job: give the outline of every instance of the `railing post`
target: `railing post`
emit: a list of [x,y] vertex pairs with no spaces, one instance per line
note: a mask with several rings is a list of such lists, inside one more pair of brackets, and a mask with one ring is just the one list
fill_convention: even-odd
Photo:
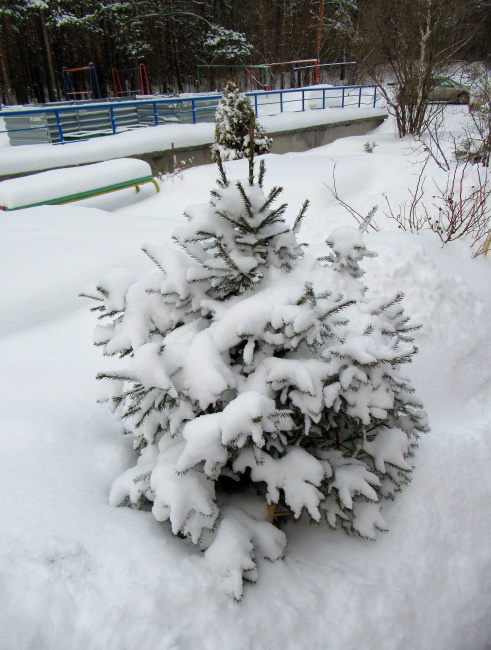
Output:
[[116,134],[116,126],[114,116],[114,109],[112,105],[110,105],[109,108],[110,117],[113,134]]
[[193,124],[196,124],[195,104],[195,100],[193,99],[191,100],[192,108],[192,120]]
[[280,113],[284,112],[283,111],[283,92],[280,92]]
[[257,94],[254,95],[255,112],[255,116],[257,119],[258,115],[258,103]]
[[378,87],[374,86],[374,99],[373,106],[375,109],[376,105],[376,102],[377,88]]
[[64,142],[63,132],[60,118],[59,113],[57,110],[54,111],[58,129],[59,134],[60,138],[60,143],[63,144]]
[[340,107],[344,108],[345,102],[345,88],[343,85],[342,90],[342,106]]
[[362,91],[362,86],[360,86],[359,95],[358,106],[360,109],[361,105]]
[[302,90],[302,112],[306,111],[305,110],[305,92],[306,91]]
[[325,88],[322,89],[323,95],[323,109],[325,109]]
[[155,102],[152,103],[153,107],[154,117],[155,126],[158,126],[158,120],[157,103]]

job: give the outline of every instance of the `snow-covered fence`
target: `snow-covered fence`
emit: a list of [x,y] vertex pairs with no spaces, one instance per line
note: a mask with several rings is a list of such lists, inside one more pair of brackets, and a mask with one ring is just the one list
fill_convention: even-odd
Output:
[[6,109],[0,112],[0,117],[3,117],[11,145],[33,144],[50,142],[54,144],[86,139],[91,137],[115,134],[126,130],[149,126],[156,126],[168,123],[187,123],[212,122],[220,98],[219,94],[211,96],[201,97],[181,98],[89,103],[51,107],[25,108],[16,110]]
[[[247,92],[255,111],[256,117],[264,114],[275,114],[290,111],[300,111],[331,108],[360,107],[376,107],[381,102],[382,98],[377,92],[377,86],[314,86],[306,88],[255,92]],[[267,111],[274,111],[273,113]]]
[[[0,117],[4,118],[11,145],[43,143],[63,144],[70,141],[86,139],[91,137],[115,134],[125,130],[149,126],[157,126],[169,123],[186,123],[213,122],[215,114],[221,95],[217,93],[212,95],[195,95],[167,98],[140,99],[131,101],[118,101],[74,104],[15,109],[6,108],[0,112]],[[306,88],[253,92],[247,93],[257,117],[292,112],[331,108],[360,107],[376,107],[381,98],[375,86],[317,86]]]

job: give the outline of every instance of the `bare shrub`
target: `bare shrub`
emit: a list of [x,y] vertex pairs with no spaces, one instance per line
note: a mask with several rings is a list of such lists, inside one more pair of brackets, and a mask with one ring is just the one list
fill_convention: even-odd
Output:
[[[444,185],[433,179],[436,192],[432,197],[433,201],[429,207],[424,201],[425,195],[424,185],[426,181],[425,170],[430,158],[428,158],[422,168],[414,191],[409,191],[411,199],[400,205],[397,209],[393,208],[385,194],[388,212],[384,214],[397,222],[399,228],[405,231],[415,232],[427,228],[436,233],[444,245],[461,237],[467,237],[472,247],[477,247],[476,256],[484,252],[484,239],[490,231],[491,207],[491,185],[488,169],[483,166],[473,167],[468,163],[462,166],[455,166],[453,170],[446,173]],[[471,172],[475,179],[469,178]]]
[[425,122],[422,126],[422,132],[414,136],[417,146],[415,150],[422,149],[426,158],[432,158],[439,168],[445,172],[449,172],[451,168],[451,157],[452,147],[455,151],[455,141],[452,136],[450,142],[445,142],[442,135],[444,131],[444,124],[445,120],[444,105],[440,104],[434,104],[426,116]]
[[[433,197],[435,201],[434,205],[437,209],[437,214],[428,220],[429,227],[438,234],[443,244],[453,241],[461,237],[466,236],[470,238],[472,247],[478,245],[490,230],[490,205],[491,187],[487,168],[480,166],[476,168],[476,179],[470,187],[465,179],[468,163],[462,167],[456,166],[453,172],[448,174],[445,187],[440,186],[435,182],[438,193]],[[477,254],[482,251],[478,249]]]
[[364,227],[366,229],[370,228],[379,233],[379,227],[374,223],[372,223],[373,217],[378,209],[378,206],[374,206],[367,216],[365,217],[346,202],[339,195],[336,183],[335,175],[336,163],[333,168],[332,179],[332,187],[329,187],[326,183],[325,185],[331,193],[335,202],[336,202],[340,205],[353,217],[360,227]]
[[411,199],[399,205],[397,209],[393,208],[386,194],[382,194],[387,204],[388,213],[384,213],[397,222],[399,228],[405,231],[416,232],[428,226],[429,216],[427,209],[422,201],[424,194],[424,186],[426,178],[424,173],[430,158],[427,158],[418,177],[416,187],[414,191],[409,190]]

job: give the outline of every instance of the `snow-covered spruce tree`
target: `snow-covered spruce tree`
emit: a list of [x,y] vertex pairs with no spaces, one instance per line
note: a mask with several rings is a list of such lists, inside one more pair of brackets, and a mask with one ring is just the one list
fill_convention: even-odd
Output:
[[263,190],[264,161],[256,182],[251,159],[248,181],[231,183],[219,161],[220,178],[209,203],[186,210],[187,224],[174,232],[181,249],[145,246],[143,250],[155,262],[156,272],[138,280],[118,269],[109,273],[84,294],[94,299],[103,323],[96,328],[95,341],[107,355],[118,355],[127,361],[124,369],[99,374],[106,388],[104,397],[121,417],[139,455],[137,464],[114,481],[110,496],[111,504],[150,508],[158,521],[169,521],[174,534],[188,537],[205,551],[206,560],[225,580],[232,595],[241,597],[243,577],[255,580],[254,554],[272,559],[281,558],[287,541],[284,533],[266,520],[267,504],[280,504],[296,517],[326,522],[370,539],[387,526],[379,511],[382,498],[391,498],[408,480],[412,467],[410,460],[419,433],[427,430],[426,416],[408,380],[401,375],[400,366],[410,361],[416,350],[410,343],[412,329],[400,306],[401,294],[375,303],[367,298],[360,262],[370,253],[362,242],[363,230],[336,229],[328,239],[330,254],[320,261],[302,251],[295,237],[305,210],[305,203],[291,231],[282,218],[287,205],[273,206],[282,188],[274,187],[266,196]]
[[203,45],[203,51],[207,57],[212,57],[212,62],[232,63],[236,61],[240,62],[249,57],[253,54],[253,46],[247,42],[245,35],[242,33],[227,29],[218,25],[213,25],[207,35]]
[[271,150],[272,139],[268,138],[262,126],[257,122],[249,99],[245,93],[240,92],[236,85],[230,80],[225,87],[215,115],[215,143],[211,146],[212,159],[216,161],[219,157],[223,160],[249,158],[251,124],[253,126],[254,155],[266,154]]

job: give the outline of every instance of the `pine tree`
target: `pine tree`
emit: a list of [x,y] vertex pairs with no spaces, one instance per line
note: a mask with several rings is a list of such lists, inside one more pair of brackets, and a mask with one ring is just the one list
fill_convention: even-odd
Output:
[[264,160],[256,179],[251,155],[248,180],[231,183],[219,159],[220,178],[209,203],[186,210],[187,224],[174,233],[179,249],[147,246],[143,249],[156,266],[155,272],[139,280],[119,270],[110,273],[83,295],[93,298],[103,324],[96,328],[95,341],[106,355],[118,355],[128,361],[125,369],[99,374],[106,388],[103,397],[121,417],[139,455],[138,463],[114,481],[110,496],[111,504],[150,508],[158,521],[169,521],[174,534],[186,537],[205,551],[206,560],[225,580],[231,594],[240,599],[243,578],[256,579],[255,555],[278,559],[286,546],[286,535],[266,519],[266,504],[278,504],[290,510],[293,516],[344,528],[348,533],[374,539],[377,529],[388,529],[380,511],[382,498],[392,498],[409,479],[413,451],[419,434],[427,430],[426,416],[408,380],[399,371],[417,351],[411,344],[413,327],[403,313],[400,294],[383,301],[368,300],[360,262],[370,253],[363,242],[363,230],[336,229],[328,239],[330,253],[320,261],[305,253],[296,238],[307,205],[306,201],[291,230],[283,218],[287,205],[274,206],[282,188],[264,192]]
[[253,132],[252,137],[254,144],[254,155],[266,154],[271,150],[272,139],[268,138],[262,126],[257,122],[249,99],[245,94],[240,92],[236,85],[230,80],[225,87],[215,115],[215,142],[212,146],[212,157],[215,161],[221,158],[222,160],[248,158],[251,139],[251,123]]

